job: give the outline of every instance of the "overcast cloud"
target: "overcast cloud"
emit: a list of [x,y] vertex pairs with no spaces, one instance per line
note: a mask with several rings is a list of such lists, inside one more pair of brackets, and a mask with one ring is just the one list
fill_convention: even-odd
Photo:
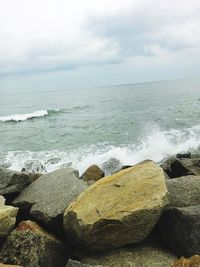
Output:
[[[1,77],[9,75],[29,73],[45,73],[61,71],[66,71],[68,76],[75,77],[76,73],[83,78],[83,74],[92,70],[95,80],[95,73],[102,73],[97,78],[104,78],[104,72],[109,71],[111,78],[107,83],[138,81],[135,77],[144,76],[144,80],[150,79],[170,78],[170,70],[176,67],[177,71],[177,76],[196,75],[196,70],[200,65],[200,0],[195,0],[133,0],[69,0],[0,0],[0,73]],[[145,76],[150,67],[156,71],[161,68],[167,75],[150,75]],[[116,73],[120,75],[120,69],[122,77],[115,80]],[[132,69],[127,76],[122,72]]]

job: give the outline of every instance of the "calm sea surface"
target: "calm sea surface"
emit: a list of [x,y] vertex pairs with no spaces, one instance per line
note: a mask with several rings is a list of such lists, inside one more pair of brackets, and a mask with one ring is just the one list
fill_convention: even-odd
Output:
[[141,160],[148,158],[159,161],[168,156],[182,151],[193,150],[198,150],[200,145],[200,79],[169,81],[127,85],[99,88],[64,90],[45,91],[27,90],[6,91],[0,87],[0,164],[6,164],[12,169],[19,170],[29,163],[34,171],[35,165],[44,166],[44,171],[51,171],[65,164],[74,166],[81,172],[90,165],[94,163],[99,164],[108,172],[114,165],[133,164]]

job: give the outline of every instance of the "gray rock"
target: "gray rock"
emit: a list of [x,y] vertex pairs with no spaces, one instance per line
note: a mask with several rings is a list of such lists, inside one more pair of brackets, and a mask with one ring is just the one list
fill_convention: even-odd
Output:
[[80,262],[73,260],[69,259],[68,263],[67,263],[66,267],[107,267],[104,265],[105,266],[99,265],[93,265],[83,264]]
[[0,168],[0,194],[2,195],[11,194],[15,194],[19,193],[25,188],[29,185],[31,184],[31,179],[28,174],[14,171],[3,168]]
[[179,158],[175,157],[172,157],[162,162],[160,165],[170,178],[174,178],[183,176],[192,175],[200,175],[200,158],[192,157],[191,155],[191,158],[183,157],[182,158],[179,154]]
[[105,172],[108,176],[109,175],[115,172],[120,170],[122,166],[121,162],[117,159],[115,158],[111,158],[107,160],[108,161],[103,162],[101,168],[102,166],[102,168]]
[[60,218],[63,214],[65,209],[87,186],[82,180],[78,179],[78,171],[71,168],[64,168],[55,171],[51,173],[47,174],[41,176],[29,186],[13,201],[14,205],[21,207],[26,209],[31,207],[30,214],[35,218],[49,225],[56,223],[55,220]]
[[0,238],[3,238],[7,236],[12,230],[13,229],[16,222],[16,217],[18,213],[18,208],[10,206],[5,205],[5,200],[1,195],[0,197]]
[[30,221],[22,221],[19,225],[8,237],[6,241],[3,246],[2,250],[0,254],[0,261],[4,263],[21,265],[25,267],[63,267],[66,265],[67,257],[67,252],[65,246],[56,238],[53,235],[49,234],[40,227],[35,223]]
[[131,245],[126,247],[105,252],[105,253],[88,256],[80,261],[84,264],[88,264],[92,266],[101,265],[111,267],[166,267],[170,267],[177,258],[175,254],[165,247],[159,242],[155,240],[148,240],[144,242],[136,245]]
[[185,176],[181,177],[172,179],[167,179],[166,182],[167,187],[169,194],[169,206],[172,207],[184,207],[200,205],[200,176]]
[[162,238],[170,248],[180,256],[190,257],[191,256],[200,254],[200,206],[189,206],[191,207],[177,208],[171,208],[165,211],[160,220],[158,226],[159,231]]

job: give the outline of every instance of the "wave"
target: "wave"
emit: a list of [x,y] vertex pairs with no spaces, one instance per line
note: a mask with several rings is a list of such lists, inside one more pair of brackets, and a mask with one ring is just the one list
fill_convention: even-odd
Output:
[[41,110],[30,113],[24,114],[17,114],[1,117],[0,118],[0,122],[17,122],[24,121],[35,118],[44,117],[49,115],[55,113],[59,112],[59,109],[54,109],[50,110]]
[[182,130],[176,130],[162,131],[155,127],[147,136],[142,138],[138,143],[126,145],[113,146],[103,143],[95,145],[85,146],[79,149],[72,151],[41,151],[37,152],[29,151],[9,151],[4,158],[3,163],[9,165],[9,168],[20,171],[25,166],[30,168],[29,171],[51,172],[64,166],[71,166],[78,169],[81,174],[87,167],[93,164],[96,164],[103,168],[107,175],[118,169],[123,165],[133,165],[145,159],[151,159],[158,163],[165,158],[180,153],[189,151],[198,153],[200,150],[200,124],[194,127]]

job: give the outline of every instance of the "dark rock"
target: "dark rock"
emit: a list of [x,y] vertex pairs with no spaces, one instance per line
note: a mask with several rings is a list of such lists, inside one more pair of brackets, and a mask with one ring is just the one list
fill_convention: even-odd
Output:
[[25,267],[59,267],[63,267],[66,265],[67,257],[67,252],[65,246],[57,239],[53,235],[49,234],[40,227],[35,223],[31,221],[22,221],[19,225],[8,237],[6,241],[0,254],[0,260],[4,263],[21,265]]
[[160,165],[170,178],[174,178],[183,176],[192,175],[200,175],[200,158],[181,158],[172,157],[161,163]]
[[23,172],[34,173],[46,172],[47,171],[46,168],[42,162],[38,160],[27,160],[26,162],[25,160],[24,167],[22,169]]
[[200,205],[200,176],[185,176],[177,178],[171,179],[166,180],[166,183],[169,194],[169,206],[172,207],[184,207]]
[[91,180],[96,181],[104,177],[105,175],[104,171],[100,169],[97,165],[93,165],[89,167],[83,174],[81,178],[85,181],[89,181]]
[[171,208],[165,211],[160,220],[158,226],[159,232],[163,239],[170,248],[180,256],[189,257],[196,254],[200,254],[200,206],[189,206],[191,207],[177,208]]
[[46,174],[41,176],[24,190],[13,202],[14,205],[18,206],[23,209],[27,209],[31,208],[30,213],[33,217],[42,222],[56,229],[62,227],[62,216],[66,207],[88,186],[82,180],[78,179],[78,171],[71,168],[63,168],[48,174]]
[[191,159],[191,152],[186,152],[188,153],[178,153],[176,156],[176,158],[180,159],[187,158]]
[[13,194],[17,194],[21,192],[21,191],[29,185],[31,184],[31,179],[27,174],[10,170],[2,168],[0,168],[0,194],[2,195]]

